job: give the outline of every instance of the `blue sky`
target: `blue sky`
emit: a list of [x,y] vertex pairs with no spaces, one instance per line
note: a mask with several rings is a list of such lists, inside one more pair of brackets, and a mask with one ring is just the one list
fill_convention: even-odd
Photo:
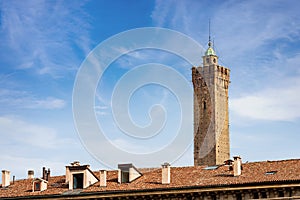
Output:
[[[211,31],[220,64],[231,68],[230,103],[230,121],[231,155],[240,155],[244,161],[272,160],[296,158],[300,157],[298,142],[300,138],[300,15],[298,10],[300,2],[296,1],[185,1],[45,1],[16,1],[0,0],[0,7],[0,152],[0,168],[9,170],[18,178],[25,178],[28,169],[34,169],[38,177],[43,166],[50,167],[53,174],[63,174],[65,165],[75,160],[90,164],[94,170],[107,167],[87,151],[79,137],[73,120],[72,103],[73,88],[77,73],[82,63],[92,50],[111,36],[130,29],[145,27],[163,27],[184,33],[206,48],[208,37],[208,19],[211,19]],[[164,148],[165,142],[172,140],[176,126],[181,118],[176,97],[166,88],[149,84],[137,90],[128,103],[131,119],[142,127],[150,123],[148,112],[152,105],[159,104],[165,106],[165,134],[155,140],[133,140],[122,136],[114,123],[111,106],[111,96],[118,81],[128,72],[136,66],[155,62],[170,66],[184,76],[187,80],[191,79],[191,66],[176,55],[162,51],[147,49],[128,53],[114,61],[104,74],[97,88],[95,96],[95,112],[103,130],[110,141],[125,151],[147,153],[154,151],[158,148]],[[173,165],[192,165],[193,156],[191,147]],[[159,166],[160,162],[154,159],[147,163],[146,167]],[[110,157],[117,163],[117,154]],[[99,148],[105,150],[99,142]],[[143,164],[137,162],[137,168]],[[187,134],[193,134],[188,129]]]

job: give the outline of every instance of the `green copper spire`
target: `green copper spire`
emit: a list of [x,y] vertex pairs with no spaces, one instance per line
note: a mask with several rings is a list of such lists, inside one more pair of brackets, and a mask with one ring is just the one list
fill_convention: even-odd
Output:
[[214,50],[210,45],[209,48],[206,50],[205,55],[205,56],[214,55],[215,56],[216,55]]

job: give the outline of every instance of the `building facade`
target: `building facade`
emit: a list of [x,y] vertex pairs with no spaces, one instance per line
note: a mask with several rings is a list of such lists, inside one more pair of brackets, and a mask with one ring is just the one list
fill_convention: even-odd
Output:
[[230,81],[230,71],[229,69],[218,64],[218,57],[213,49],[211,41],[209,41],[207,49],[203,57],[203,66],[195,67],[192,68],[192,79],[194,90],[194,165],[208,165],[210,166],[223,164],[230,156],[229,124],[228,103],[228,88]]

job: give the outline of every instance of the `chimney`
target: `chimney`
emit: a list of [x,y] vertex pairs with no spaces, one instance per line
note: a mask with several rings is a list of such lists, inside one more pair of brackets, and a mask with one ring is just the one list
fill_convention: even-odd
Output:
[[42,169],[42,179],[44,179],[45,181],[46,177],[46,168],[44,166]]
[[48,181],[50,176],[50,169],[49,167],[47,171],[45,167],[43,167],[42,170],[42,179]]
[[32,170],[28,170],[28,179],[33,179],[34,177],[34,171]]
[[239,156],[235,156],[234,159],[234,165],[233,163],[234,167],[233,165],[234,170],[233,168],[234,172],[234,176],[239,176],[241,175],[242,165],[242,161],[240,157]]
[[71,166],[80,166],[80,162],[79,161],[75,161],[71,163],[70,162]]
[[122,183],[122,179],[121,181],[122,176],[122,174],[121,176],[122,173],[121,169],[118,169],[118,183]]
[[46,181],[49,181],[50,175],[50,168],[48,168],[48,170],[46,172]]
[[8,187],[10,184],[10,171],[6,170],[2,170],[2,187]]
[[65,179],[65,183],[69,183],[70,177],[70,171],[69,166],[66,166],[66,170]]
[[106,170],[100,170],[100,187],[106,187],[107,186],[107,182],[106,177],[107,173]]
[[170,184],[170,164],[168,163],[164,163],[162,166],[162,184]]
[[230,172],[231,171],[233,170],[233,163],[234,161],[229,159],[229,160],[224,161],[224,165],[230,167],[228,168]]

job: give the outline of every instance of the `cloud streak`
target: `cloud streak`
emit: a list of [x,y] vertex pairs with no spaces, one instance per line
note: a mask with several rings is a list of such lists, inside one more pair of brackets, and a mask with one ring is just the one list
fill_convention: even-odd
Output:
[[35,147],[43,149],[53,149],[71,142],[69,139],[58,138],[57,132],[54,129],[35,124],[28,122],[16,117],[10,116],[0,116],[0,122],[1,136],[2,138],[0,147],[2,148],[8,144],[17,144],[20,148],[24,148],[26,146]]
[[254,120],[284,121],[292,121],[296,120],[300,118],[300,106],[299,102],[300,86],[300,80],[295,80],[293,81],[289,81],[293,83],[286,87],[277,88],[275,89],[271,88],[256,92],[256,93],[246,95],[239,98],[235,98],[231,100],[230,107],[231,111],[240,116],[243,117]]
[[57,98],[52,97],[48,97],[44,99],[34,97],[33,95],[25,91],[11,90],[4,89],[0,89],[0,102],[2,105],[6,105],[6,107],[10,107],[14,109],[20,108],[27,109],[46,109],[50,110],[55,109],[59,109],[63,108],[67,105],[66,104],[65,100]]
[[2,54],[1,58],[8,60],[12,68],[20,70],[33,70],[36,74],[41,75],[48,74],[54,77],[60,77],[63,70],[75,70],[80,61],[75,50],[80,50],[87,54],[90,48],[90,43],[88,34],[89,24],[84,21],[82,17],[86,15],[81,8],[83,4],[79,3],[72,3],[72,5],[66,2],[56,1],[55,3],[46,1],[9,1],[11,2],[1,1],[1,30],[0,28]]

